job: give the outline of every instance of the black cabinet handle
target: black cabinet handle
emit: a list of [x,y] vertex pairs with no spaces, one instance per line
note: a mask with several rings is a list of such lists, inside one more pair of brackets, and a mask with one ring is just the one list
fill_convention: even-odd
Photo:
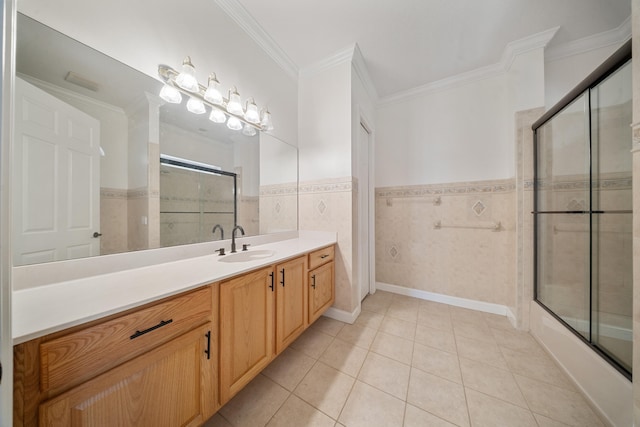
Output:
[[132,340],[152,331],[169,324],[173,322],[173,321],[174,320],[170,319],[166,321],[163,320],[158,324],[142,331],[138,330],[132,335],[130,337],[131,341]]
[[205,335],[205,336],[207,340],[206,348],[204,352],[207,356],[207,360],[209,360],[211,355],[211,331],[208,331]]
[[329,254],[325,254],[319,257],[322,259],[326,259],[325,258],[329,257]]
[[273,293],[274,289],[274,274],[272,271],[269,275],[271,279],[271,284],[269,286]]
[[282,278],[281,284],[283,288],[285,285],[285,270],[284,268],[281,270]]
[[314,275],[316,274],[312,275],[312,288],[316,289],[316,275]]

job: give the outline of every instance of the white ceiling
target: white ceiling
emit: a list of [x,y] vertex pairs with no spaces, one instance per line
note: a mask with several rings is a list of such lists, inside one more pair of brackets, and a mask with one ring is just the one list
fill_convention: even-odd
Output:
[[499,62],[507,43],[556,27],[561,27],[548,46],[557,46],[593,35],[617,29],[631,14],[630,0],[325,0],[321,1],[301,0],[237,0],[300,70],[329,57],[355,43],[359,46],[378,95],[384,97]]

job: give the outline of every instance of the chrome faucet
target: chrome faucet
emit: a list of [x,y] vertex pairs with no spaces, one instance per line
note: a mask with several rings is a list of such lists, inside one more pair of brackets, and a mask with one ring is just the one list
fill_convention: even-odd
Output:
[[235,244],[236,232],[238,230],[240,230],[241,234],[245,236],[245,232],[242,226],[238,225],[237,225],[233,228],[232,235],[232,240],[231,249],[231,253],[233,253],[237,252],[236,249],[236,242]]
[[224,240],[224,231],[221,225],[219,224],[217,224],[213,227],[212,232],[213,233],[217,232],[216,231],[216,230],[220,230],[220,240]]

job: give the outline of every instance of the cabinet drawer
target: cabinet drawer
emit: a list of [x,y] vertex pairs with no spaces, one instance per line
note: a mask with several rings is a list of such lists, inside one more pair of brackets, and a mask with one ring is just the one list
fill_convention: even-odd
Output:
[[330,246],[313,252],[309,254],[309,269],[313,269],[329,261],[334,260],[334,246]]
[[212,290],[210,285],[199,290],[178,296],[119,317],[76,331],[64,336],[40,344],[41,391],[51,390],[69,386],[88,379],[102,373],[210,320],[212,316]]

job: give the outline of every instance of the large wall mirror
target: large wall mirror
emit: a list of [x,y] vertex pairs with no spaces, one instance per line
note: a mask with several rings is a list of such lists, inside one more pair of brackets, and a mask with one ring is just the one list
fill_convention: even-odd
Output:
[[[297,148],[263,132],[249,137],[208,120],[206,115],[189,114],[184,105],[164,103],[158,96],[162,83],[79,42],[18,12],[16,47],[15,133],[13,168],[13,265],[24,265],[219,240],[223,235],[214,227],[219,224],[228,239],[234,224],[240,224],[249,236],[297,229]],[[164,159],[177,159],[182,165],[160,161]]]

